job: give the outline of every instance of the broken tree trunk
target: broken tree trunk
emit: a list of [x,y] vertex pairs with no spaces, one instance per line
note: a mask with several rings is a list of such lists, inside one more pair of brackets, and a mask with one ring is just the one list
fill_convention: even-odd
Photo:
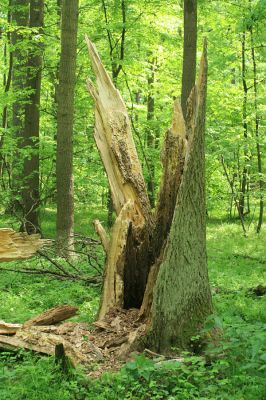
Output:
[[172,128],[167,131],[162,159],[165,169],[155,219],[152,215],[151,209],[143,176],[133,139],[127,110],[119,92],[113,84],[101,61],[94,44],[86,37],[88,49],[96,79],[96,89],[90,80],[88,83],[88,89],[92,96],[95,104],[95,130],[94,135],[108,178],[117,219],[112,229],[110,242],[103,228],[96,221],[95,228],[100,237],[106,254],[105,278],[101,305],[98,319],[103,319],[107,311],[115,305],[124,308],[140,307],[142,303],[147,281],[148,274],[151,266],[160,254],[171,225],[177,190],[179,186],[186,145],[185,130],[184,122],[179,101],[175,102],[173,123]]
[[[91,41],[86,38],[93,69],[96,76],[97,89],[93,86],[92,82],[88,80],[88,88],[95,102],[95,129],[94,136],[108,177],[114,208],[118,218],[112,230],[109,249],[104,248],[107,252],[106,271],[106,281],[111,274],[116,282],[123,281],[123,285],[112,285],[107,283],[104,287],[99,317],[101,318],[117,299],[117,304],[128,307],[139,307],[141,304],[148,272],[147,266],[149,241],[153,224],[148,196],[140,164],[133,139],[127,110],[119,92],[115,87],[103,66],[95,47]],[[133,248],[130,243],[134,243],[134,252],[128,250]],[[110,304],[105,302],[110,298]]]
[[[106,252],[106,261],[103,294],[98,318],[103,322],[106,316],[113,307],[128,309],[134,307],[140,309],[139,314],[150,328],[158,348],[170,347],[175,343],[182,347],[188,346],[188,337],[201,327],[205,318],[212,309],[206,262],[204,168],[204,132],[207,68],[206,42],[202,57],[198,83],[192,91],[187,106],[187,113],[185,122],[179,100],[175,101],[172,127],[166,132],[162,157],[163,171],[156,209],[152,215],[142,172],[133,140],[126,108],[121,97],[104,68],[94,45],[86,38],[91,61],[96,78],[96,89],[89,80],[88,87],[95,104],[95,140],[107,174],[117,217],[109,240],[102,226],[96,223],[96,228]],[[167,306],[170,311],[167,315]]]
[[4,262],[30,258],[49,241],[41,239],[39,234],[35,234],[29,235],[26,233],[20,232],[16,232],[12,229],[6,228],[2,228],[0,231],[0,262]]

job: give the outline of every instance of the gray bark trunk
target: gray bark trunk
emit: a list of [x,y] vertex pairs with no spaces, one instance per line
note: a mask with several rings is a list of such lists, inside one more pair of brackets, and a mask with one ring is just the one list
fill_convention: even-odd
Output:
[[21,28],[29,26],[29,0],[13,0],[11,8],[12,22],[16,27],[12,33],[11,38],[12,44],[14,48],[12,53],[13,57],[12,78],[12,89],[16,99],[12,107],[12,122],[14,133],[14,139],[16,142],[16,146],[17,150],[15,152],[12,168],[12,201],[11,208],[16,210],[20,208],[21,184],[22,180],[23,160],[21,152],[22,141],[24,129],[25,117],[25,90],[27,78],[26,67],[27,63],[22,53],[20,46],[24,38]]
[[73,135],[74,113],[74,99],[77,43],[78,15],[78,0],[63,0],[62,7],[61,54],[59,72],[58,102],[57,119],[57,147],[56,170],[57,192],[57,210],[56,235],[58,254],[69,257],[73,248],[74,214],[74,199],[73,176]]
[[[32,233],[40,232],[39,220],[38,216],[39,198],[39,131],[40,113],[39,109],[40,105],[41,78],[42,72],[42,46],[40,42],[36,45],[32,41],[32,46],[29,52],[27,68],[27,88],[31,90],[25,109],[25,120],[22,144],[23,149],[30,148],[30,154],[24,158],[23,167],[23,182],[22,199],[24,223],[21,228],[31,234]],[[31,0],[30,5],[30,18],[29,27],[38,29],[38,33],[32,33],[37,37],[42,31],[43,24],[44,0]]]
[[187,101],[192,89],[195,85],[196,67],[197,36],[197,0],[184,0],[184,33],[183,56],[182,88],[181,102],[183,113],[185,120],[187,119]]
[[177,196],[175,211],[163,262],[160,268],[154,292],[154,299],[152,309],[152,321],[151,340],[157,351],[165,351],[174,346],[183,348],[187,348],[191,337],[198,333],[204,322],[206,317],[212,310],[211,296],[208,278],[206,252],[206,228],[204,144],[205,105],[207,74],[206,47],[201,63],[199,82],[191,94],[190,98],[191,112],[190,118],[194,123],[195,128],[189,138],[186,158],[180,187]]

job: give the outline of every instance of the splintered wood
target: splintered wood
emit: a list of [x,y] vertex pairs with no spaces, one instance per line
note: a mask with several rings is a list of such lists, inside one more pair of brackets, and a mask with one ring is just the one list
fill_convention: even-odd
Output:
[[91,325],[85,323],[67,322],[62,323],[62,320],[69,318],[77,312],[77,308],[67,305],[63,305],[51,309],[27,321],[23,324],[10,324],[0,320],[0,348],[7,350],[13,350],[22,349],[29,350],[43,354],[54,355],[56,346],[63,345],[66,356],[73,366],[82,365],[90,376],[98,376],[104,371],[118,369],[131,352],[136,349],[136,339],[141,338],[145,331],[145,326],[138,319],[139,314],[137,309],[125,310],[116,308],[110,309],[103,321],[98,321]]
[[41,248],[45,244],[49,242],[40,238],[40,235],[37,234],[29,235],[26,233],[20,232],[16,232],[12,229],[6,228],[2,228],[0,231],[0,262],[4,262],[30,258]]

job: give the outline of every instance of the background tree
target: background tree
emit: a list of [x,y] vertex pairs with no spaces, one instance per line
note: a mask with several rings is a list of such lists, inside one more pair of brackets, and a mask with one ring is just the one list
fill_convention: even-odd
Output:
[[57,145],[56,168],[57,196],[57,209],[56,236],[58,251],[60,255],[69,256],[73,249],[74,221],[74,199],[73,176],[73,134],[74,112],[74,97],[76,74],[77,31],[78,27],[78,0],[63,0],[62,5],[62,17],[61,50],[59,73],[58,100],[57,121]]
[[23,131],[22,147],[24,151],[23,174],[22,204],[23,210],[23,217],[24,221],[21,229],[31,233],[40,232],[39,219],[38,215],[40,203],[39,178],[39,135],[40,113],[41,78],[42,74],[42,57],[43,47],[39,39],[42,32],[44,15],[44,4],[43,0],[30,0],[30,9],[29,26],[32,30],[32,46],[29,51],[27,65],[27,89],[29,93],[25,107],[25,121]]
[[197,41],[197,0],[184,0],[184,33],[183,56],[182,85],[181,101],[183,113],[186,119],[186,103],[188,98],[195,83],[196,71],[196,63]]

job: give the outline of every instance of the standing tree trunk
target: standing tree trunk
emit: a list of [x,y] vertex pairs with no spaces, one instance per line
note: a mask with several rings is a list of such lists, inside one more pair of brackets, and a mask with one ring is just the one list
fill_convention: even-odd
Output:
[[242,117],[243,125],[244,147],[244,165],[241,178],[240,176],[240,185],[239,208],[242,219],[245,214],[245,202],[247,193],[248,181],[248,170],[247,166],[248,158],[248,143],[247,145],[248,138],[248,134],[247,111],[247,103],[248,89],[246,79],[246,32],[243,32],[242,37],[241,47],[242,49],[241,53],[242,59],[242,75],[243,97]]
[[[11,33],[7,31],[6,38],[6,42],[3,49],[3,55],[5,68],[7,69],[7,73],[3,73],[3,79],[4,93],[7,94],[10,90],[12,74],[13,62],[13,53],[10,48],[11,40]],[[2,150],[4,142],[4,133],[8,126],[8,106],[4,104],[2,115],[2,126],[3,130],[0,136],[0,177],[1,183],[0,183],[2,190],[6,191],[6,186],[4,176],[4,170],[7,169],[8,174],[10,177],[10,172],[8,166],[7,161],[4,154],[2,154]],[[9,0],[7,19],[9,25],[11,21],[11,0]],[[7,185],[10,190],[10,178]]]
[[57,147],[56,170],[57,192],[57,209],[56,236],[58,253],[62,256],[69,257],[73,248],[74,214],[74,199],[73,176],[73,140],[74,106],[75,76],[76,66],[77,39],[78,21],[78,0],[63,0],[62,5],[61,51],[59,73],[58,101],[57,120]]
[[251,53],[253,68],[254,95],[255,122],[256,147],[257,153],[257,162],[259,178],[259,189],[260,193],[259,196],[260,200],[259,205],[259,215],[257,227],[257,233],[260,232],[263,221],[263,211],[264,207],[263,194],[263,190],[262,159],[261,155],[260,134],[260,120],[258,110],[258,98],[257,75],[257,68],[254,43],[253,30],[252,26],[250,27],[251,49]]
[[25,120],[23,136],[23,142],[22,146],[24,151],[28,152],[30,148],[30,154],[24,154],[23,171],[23,180],[22,199],[24,222],[21,228],[30,234],[40,232],[38,210],[40,202],[39,193],[39,146],[40,98],[41,85],[42,65],[42,57],[43,47],[41,43],[38,39],[39,35],[42,33],[44,12],[44,0],[30,0],[30,19],[29,26],[34,29],[32,36],[32,42],[28,57],[27,72],[27,87],[30,91],[25,108]]
[[[154,57],[149,61],[148,92],[147,103],[147,143],[148,149],[154,150],[155,144],[156,138],[154,126],[155,101],[154,92],[155,76],[156,60]],[[147,188],[150,201],[152,208],[154,208],[155,202],[155,189],[154,187],[155,169],[153,157],[148,157],[149,167],[149,174],[147,184]]]
[[181,101],[183,114],[186,121],[187,118],[187,101],[193,87],[194,87],[196,74],[196,60],[197,38],[197,0],[184,0],[184,34],[183,57],[182,87]]
[[16,143],[16,149],[13,162],[12,171],[12,193],[11,206],[12,210],[16,210],[20,209],[21,201],[21,183],[23,179],[22,173],[23,169],[23,160],[21,151],[25,119],[25,92],[27,77],[26,69],[27,63],[23,54],[23,48],[22,44],[25,34],[23,30],[28,27],[29,21],[29,0],[12,0],[11,12],[12,22],[16,27],[12,33],[11,37],[13,48],[12,88],[16,100],[14,102],[12,108],[12,119],[14,135],[14,139]]
[[114,306],[126,309],[139,308],[140,314],[145,321],[149,321],[150,334],[148,338],[149,344],[163,351],[175,344],[182,347],[186,347],[191,336],[197,333],[202,326],[207,315],[212,312],[212,307],[206,260],[206,239],[204,173],[204,136],[205,106],[207,71],[206,44],[202,58],[198,84],[192,92],[188,104],[188,122],[185,123],[180,103],[175,101],[172,127],[166,133],[162,156],[163,172],[156,210],[153,217],[140,164],[134,144],[128,116],[124,102],[103,66],[94,45],[87,39],[88,48],[96,80],[97,88],[88,80],[88,89],[94,99],[95,107],[95,140],[107,173],[114,206],[117,216],[109,239],[99,221],[95,221],[95,227],[106,253],[105,277],[102,298],[98,318],[103,319]]

